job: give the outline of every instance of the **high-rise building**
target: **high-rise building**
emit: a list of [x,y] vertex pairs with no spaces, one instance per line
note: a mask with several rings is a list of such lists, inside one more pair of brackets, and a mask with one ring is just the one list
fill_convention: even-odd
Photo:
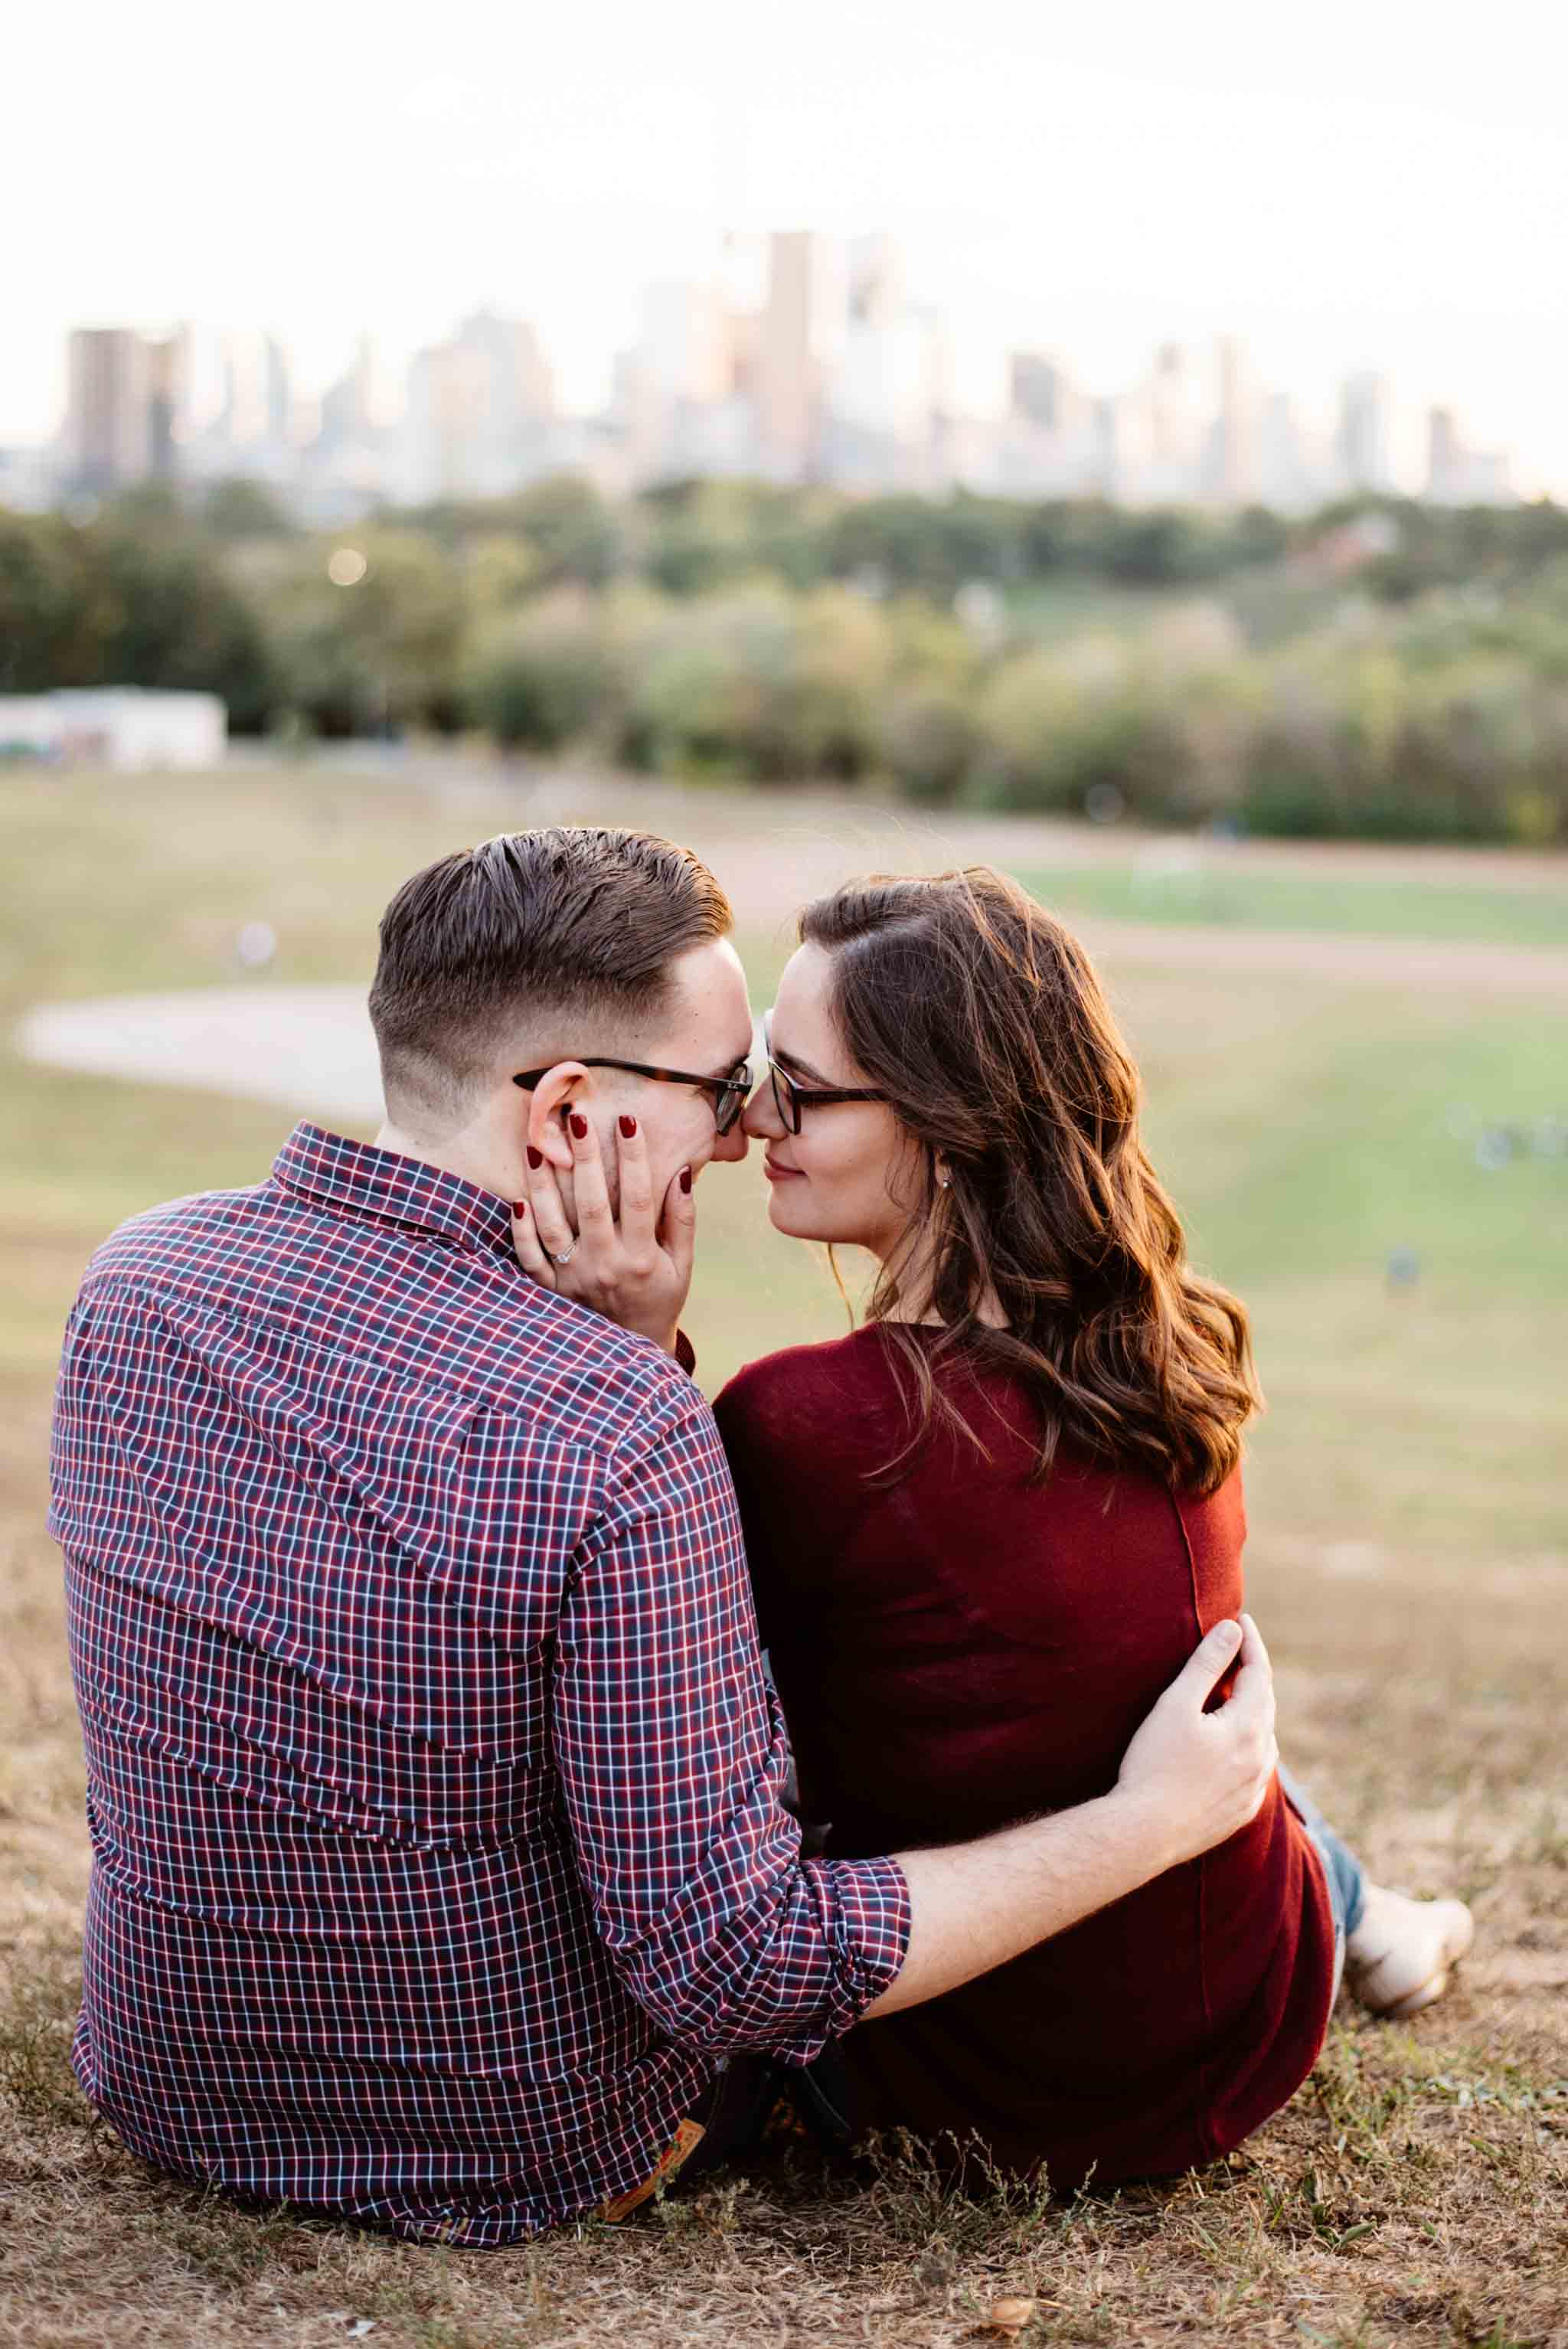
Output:
[[894,238],[881,233],[851,239],[848,244],[845,295],[848,326],[872,330],[893,327],[903,318],[908,305],[903,254]]
[[754,430],[748,398],[738,388],[740,367],[734,326],[722,278],[699,281],[663,281],[645,289],[637,343],[618,363],[614,409],[625,461],[634,481],[648,481],[681,475],[732,474],[752,471]]
[[372,388],[375,370],[374,349],[370,335],[362,333],[357,341],[354,358],[345,375],[333,383],[322,396],[316,450],[321,457],[331,458],[344,450],[364,446],[373,439]]
[[1338,427],[1336,440],[1336,463],[1342,487],[1348,491],[1387,492],[1393,484],[1389,460],[1389,388],[1385,375],[1365,369],[1346,378],[1341,388]]
[[717,280],[718,297],[725,318],[728,347],[728,394],[747,402],[756,403],[763,319],[767,309],[769,264],[769,239],[761,233],[729,231],[722,238]]
[[950,359],[938,316],[908,299],[902,254],[892,239],[881,234],[853,240],[847,248],[845,281],[846,315],[836,358],[824,367],[821,462],[827,478],[864,488],[934,489],[945,484],[945,465],[938,444],[937,423],[951,411]]
[[1015,495],[1046,497],[1100,494],[1105,485],[1108,421],[1076,385],[1064,364],[1057,356],[1037,350],[1015,350],[1008,358],[1008,409],[998,431],[994,432],[994,473],[998,487]]
[[177,443],[183,428],[185,365],[182,337],[149,338],[129,327],[73,330],[67,344],[67,406],[61,450],[63,476],[73,488],[95,496],[109,495],[147,478],[166,477],[174,471]]
[[532,326],[481,310],[462,322],[451,339],[417,352],[408,368],[406,408],[395,471],[400,493],[413,502],[506,495],[541,471],[545,432],[554,405],[551,376]]
[[1226,336],[1218,342],[1215,356],[1215,409],[1208,443],[1205,487],[1211,501],[1223,507],[1242,506],[1256,498],[1255,399],[1243,347],[1237,338]]
[[1508,459],[1499,452],[1471,450],[1461,440],[1453,412],[1447,408],[1434,407],[1429,412],[1427,496],[1432,502],[1449,505],[1512,504],[1517,497],[1510,482]]
[[754,395],[761,464],[766,471],[786,481],[805,478],[818,469],[825,378],[841,356],[848,312],[841,252],[828,238],[804,232],[776,233],[770,239],[767,299],[759,325]]
[[1047,433],[1057,433],[1068,429],[1070,389],[1065,370],[1057,359],[1037,351],[1014,351],[1009,359],[1009,413],[1012,418]]
[[663,405],[713,402],[727,397],[732,380],[731,348],[725,310],[717,285],[701,282],[665,281],[649,286],[645,292],[640,336],[633,357],[644,395]]
[[1101,472],[1106,494],[1124,502],[1142,505],[1188,503],[1205,492],[1202,471],[1206,426],[1202,383],[1181,346],[1168,341],[1156,348],[1150,366],[1117,401],[1108,462],[1102,457]]
[[217,409],[194,439],[191,451],[193,466],[207,472],[258,475],[282,483],[292,472],[295,458],[293,433],[293,397],[288,357],[281,343],[272,334],[247,330],[224,333],[217,352],[219,391]]
[[462,499],[484,493],[480,458],[486,440],[489,376],[482,356],[452,341],[418,350],[408,367],[398,486],[402,496],[413,504]]
[[374,344],[369,334],[360,334],[348,370],[321,395],[317,429],[302,453],[295,500],[301,512],[318,524],[335,524],[356,519],[396,489],[393,438],[381,418]]
[[1429,411],[1427,494],[1432,500],[1442,502],[1447,497],[1458,470],[1460,448],[1455,419],[1451,409],[1435,406]]
[[1149,409],[1150,462],[1169,485],[1161,494],[1191,497],[1196,486],[1196,471],[1202,445],[1202,388],[1181,346],[1169,341],[1158,346],[1147,382],[1146,396]]
[[178,468],[177,445],[184,434],[185,386],[187,372],[184,336],[177,335],[148,341],[145,345],[147,373],[147,409],[150,477],[161,479],[170,478]]
[[527,322],[504,318],[492,312],[481,309],[462,322],[453,338],[455,346],[480,356],[488,371],[490,401],[495,435],[501,441],[540,427],[552,416],[554,406],[553,378],[534,327]]
[[1274,391],[1261,403],[1257,425],[1257,492],[1262,503],[1279,512],[1304,512],[1321,502],[1327,491],[1320,453],[1298,417],[1289,394]]

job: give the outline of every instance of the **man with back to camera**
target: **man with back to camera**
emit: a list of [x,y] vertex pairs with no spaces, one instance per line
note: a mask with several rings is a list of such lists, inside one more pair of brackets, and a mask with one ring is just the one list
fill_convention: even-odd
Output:
[[[752,1022],[722,891],[690,853],[633,832],[560,828],[502,837],[415,874],[387,909],[372,1000],[387,1114],[375,1146],[300,1125],[256,1187],[170,1202],[127,1223],[93,1258],[68,1323],[56,1411],[51,1527],[65,1551],[73,1671],[84,1727],[93,1858],[75,2064],[85,2092],[138,2154],[175,2174],[452,2242],[499,2245],[579,2214],[627,2209],[685,2160],[721,2158],[759,2068],[727,2062],[751,2050],[799,2068],[850,2026],[952,1989],[1228,1837],[1256,1812],[1275,1761],[1270,1667],[1251,1624],[1213,1630],[1129,1747],[1116,1787],[1093,1802],[963,1847],[848,1863],[808,1859],[782,1795],[789,1754],[759,1664],[732,1489],[708,1406],[673,1355],[695,1232],[694,1179],[710,1159],[739,1159]],[[528,1279],[513,1256],[511,1214],[530,1151],[570,1174],[603,1142],[622,1184],[664,1204],[639,1337]],[[1202,1708],[1240,1649],[1243,1665],[1229,1704]]]

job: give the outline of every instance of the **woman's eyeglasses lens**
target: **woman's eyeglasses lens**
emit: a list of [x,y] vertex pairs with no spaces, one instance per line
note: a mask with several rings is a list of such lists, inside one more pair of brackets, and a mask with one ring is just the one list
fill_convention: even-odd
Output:
[[787,1073],[775,1063],[770,1062],[770,1078],[775,1106],[781,1122],[791,1134],[798,1135],[801,1130],[801,1114],[797,1089]]

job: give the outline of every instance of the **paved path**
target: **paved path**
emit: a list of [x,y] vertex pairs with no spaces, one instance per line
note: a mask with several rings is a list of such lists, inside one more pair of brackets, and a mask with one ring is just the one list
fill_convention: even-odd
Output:
[[362,988],[269,986],[137,995],[46,1006],[26,1014],[16,1031],[20,1050],[30,1060],[78,1071],[259,1099],[321,1118],[378,1122],[382,1104],[377,1063]]
[[[362,1123],[380,1114],[378,1071],[361,989],[352,987],[282,985],[260,976],[248,985],[41,1006],[21,1020],[16,1040],[26,1058],[67,1069],[254,1098],[326,1118]],[[635,786],[635,821],[691,843],[711,861],[732,900],[741,929],[789,942],[797,907],[855,872],[926,870],[978,860],[1014,869],[1127,854],[1130,841],[1045,819],[921,810],[813,791],[752,795],[699,791],[649,780]],[[1299,978],[1306,985],[1363,985],[1568,999],[1568,952],[1501,946],[1149,924],[1087,915],[1071,922],[1109,976],[1134,966]],[[480,832],[521,823],[628,821],[632,807],[624,780],[538,767],[517,778],[490,768],[469,771],[447,761],[428,778]],[[1196,842],[1185,837],[1144,840],[1140,854],[1242,869],[1303,868],[1402,876],[1409,871],[1408,851],[1367,845]],[[1561,886],[1563,860],[1464,850],[1423,849],[1420,868],[1435,879],[1508,881],[1520,887]]]
[[[39,1007],[20,1021],[16,1040],[25,1057],[50,1066],[268,1101],[324,1118],[362,1122],[380,1114],[379,1073],[361,988],[272,985],[259,979],[253,986],[86,1000]],[[1296,976],[1308,984],[1374,985],[1440,992],[1568,999],[1568,953],[1480,944],[1449,944],[1283,932],[1154,926],[1087,916],[1074,926],[1107,972],[1132,965],[1222,970],[1237,976]],[[843,841],[795,840],[748,858],[730,849],[724,874],[743,925],[773,925],[780,904],[798,904],[843,874]]]

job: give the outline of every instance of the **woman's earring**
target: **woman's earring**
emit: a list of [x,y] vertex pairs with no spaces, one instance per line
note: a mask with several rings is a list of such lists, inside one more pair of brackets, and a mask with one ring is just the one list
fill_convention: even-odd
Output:
[[943,1168],[937,1167],[936,1177],[938,1186],[945,1190],[951,1186],[951,1174]]

